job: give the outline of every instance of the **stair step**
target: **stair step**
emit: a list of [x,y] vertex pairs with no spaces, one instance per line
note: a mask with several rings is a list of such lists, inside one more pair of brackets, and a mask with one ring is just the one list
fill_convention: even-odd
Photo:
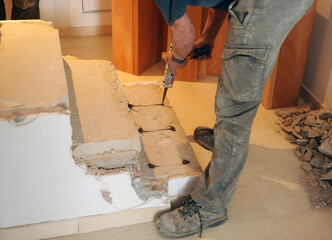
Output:
[[150,176],[152,171],[154,176],[161,186],[167,185],[168,196],[174,196],[187,194],[191,193],[199,176],[202,174],[202,170],[191,147],[190,143],[183,130],[173,109],[166,98],[164,106],[161,105],[162,91],[157,82],[136,82],[122,85],[129,104],[138,129],[140,129],[140,134],[144,148],[145,155],[141,159],[142,178]]
[[0,38],[0,71],[1,75],[0,80],[0,119],[7,120],[12,119],[16,117],[16,121],[22,121],[27,114],[37,114],[42,112],[52,113],[65,112],[68,108],[68,103],[67,84],[65,74],[62,63],[61,50],[57,30],[53,28],[51,24],[42,21],[37,20],[33,21],[2,21],[0,28],[1,33]]
[[141,150],[141,145],[139,135],[133,118],[129,111],[127,102],[124,95],[113,64],[107,61],[101,60],[84,60],[69,56],[63,58],[66,62],[65,66],[69,89],[70,107],[72,112],[71,119],[73,130],[73,156],[78,163],[84,162],[88,166],[95,166],[109,169],[135,165],[139,168],[138,163],[138,156]]

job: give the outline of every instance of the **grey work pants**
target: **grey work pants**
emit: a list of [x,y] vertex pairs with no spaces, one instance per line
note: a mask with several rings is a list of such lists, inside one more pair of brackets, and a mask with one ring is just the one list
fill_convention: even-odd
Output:
[[247,157],[252,124],[258,108],[261,102],[263,89],[272,71],[277,58],[278,52],[285,38],[298,21],[310,10],[313,0],[239,0],[233,2],[229,8],[230,17],[228,31],[222,56],[223,62],[216,95],[215,104],[216,121],[215,130],[215,149],[211,161],[204,173],[200,178],[192,194],[192,198],[203,206],[216,209],[222,209],[227,207],[231,201],[238,184],[239,178]]

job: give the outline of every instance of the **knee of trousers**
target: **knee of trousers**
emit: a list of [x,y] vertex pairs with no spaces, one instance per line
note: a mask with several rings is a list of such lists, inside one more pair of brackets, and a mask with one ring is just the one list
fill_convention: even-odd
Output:
[[40,2],[38,1],[40,0],[13,0],[13,4],[14,3],[16,7],[23,9],[27,9],[33,7]]
[[242,102],[261,102],[263,90],[268,77],[268,67],[270,47],[268,46],[257,46],[225,44],[222,55],[222,68],[220,78],[220,84],[218,88],[217,97],[218,95],[233,101]]

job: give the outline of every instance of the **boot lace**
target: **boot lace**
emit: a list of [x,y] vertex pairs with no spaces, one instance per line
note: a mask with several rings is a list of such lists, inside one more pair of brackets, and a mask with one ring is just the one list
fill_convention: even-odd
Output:
[[191,198],[189,199],[184,201],[183,204],[182,208],[181,208],[178,210],[180,214],[183,218],[185,220],[188,218],[186,217],[191,217],[196,214],[198,214],[199,219],[200,223],[199,236],[199,238],[201,238],[203,226],[202,221],[200,210],[203,207],[198,204],[192,199]]

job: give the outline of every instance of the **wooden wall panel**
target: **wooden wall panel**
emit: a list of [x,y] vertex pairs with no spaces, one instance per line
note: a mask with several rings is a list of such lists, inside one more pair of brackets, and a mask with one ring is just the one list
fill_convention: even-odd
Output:
[[145,71],[156,63],[161,59],[162,49],[162,15],[153,0],[112,0],[112,20],[113,60],[115,67],[119,70],[138,75]]
[[168,50],[167,48],[169,47],[168,42],[169,42],[168,37],[168,25],[164,19],[163,17],[162,37],[163,38],[162,43],[162,50],[163,52],[167,52]]
[[134,29],[133,4],[132,0],[112,0],[112,30],[113,58],[113,62],[117,70],[133,73],[134,71],[133,65],[134,61],[134,46],[133,31]]
[[280,54],[279,54],[275,65],[270,77],[269,78],[264,89],[263,94],[262,105],[267,109],[271,109],[272,107],[273,98],[274,94],[276,81],[277,77],[279,62]]
[[278,69],[272,103],[272,108],[292,107],[297,106],[306,62],[314,18],[316,10],[317,1],[316,1],[308,14],[300,20],[287,37],[280,50],[280,53]]
[[[220,74],[222,62],[221,56],[222,54],[224,43],[225,43],[228,26],[228,19],[227,21],[228,14],[225,13],[225,19],[222,25],[216,38],[214,48],[211,55],[211,59],[203,61],[198,62],[198,78],[204,78],[209,75],[210,76],[219,76]],[[201,28],[201,32],[203,32],[208,13],[208,8],[203,8],[202,19]]]
[[[207,61],[198,61],[198,69],[197,78],[203,79],[204,78],[207,76]],[[204,29],[204,26],[207,19],[208,13],[208,8],[203,7],[202,10],[201,26],[200,31],[200,35],[201,35]]]
[[163,35],[163,21],[164,21],[159,9],[153,0],[139,0],[139,15],[138,20],[139,22],[138,27],[139,31],[138,40],[138,61],[136,65],[139,65],[138,71],[138,75],[151,67],[156,63],[161,60],[162,53]]
[[207,75],[214,76],[219,76],[220,74],[222,64],[222,60],[221,58],[224,45],[226,38],[228,26],[228,22],[227,18],[226,18],[216,38],[214,48],[212,53],[212,57],[209,61],[208,59],[207,68]]

